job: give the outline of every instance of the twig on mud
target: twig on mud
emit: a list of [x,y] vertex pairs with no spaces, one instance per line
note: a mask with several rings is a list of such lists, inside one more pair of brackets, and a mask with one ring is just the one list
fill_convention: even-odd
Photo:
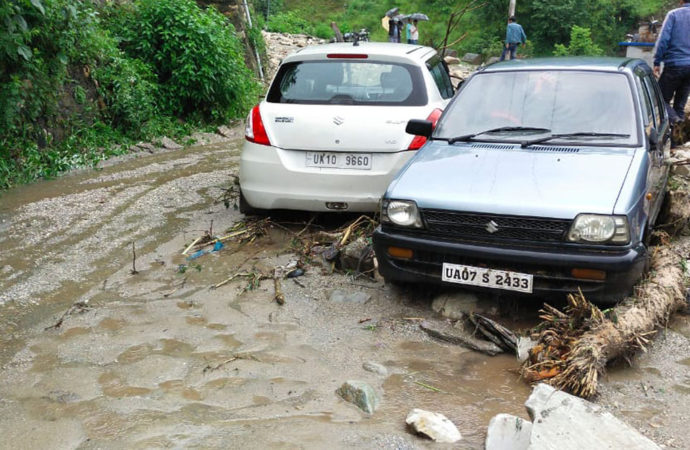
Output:
[[228,283],[237,277],[248,276],[252,274],[243,272],[243,273],[238,272],[226,279],[217,284],[212,286],[211,289],[216,289]]
[[182,255],[186,255],[191,248],[199,242],[202,238],[201,236],[200,236],[191,243],[182,253]]
[[414,380],[413,379],[413,383],[435,392],[442,393],[448,393],[440,389],[430,385]]
[[314,214],[312,216],[305,226],[301,231],[296,234],[296,237],[298,237],[307,230],[308,230],[312,223],[318,215]]
[[135,262],[136,264],[136,257],[135,244],[133,240],[132,243],[132,249],[133,257],[131,274],[134,275],[138,274],[138,272],[136,269]]
[[214,367],[213,368],[210,364],[206,366],[203,370],[204,375],[206,372],[211,371],[217,370],[223,366],[240,358],[237,356],[233,356],[233,357],[227,360],[220,363]]
[[64,320],[68,317],[75,313],[81,313],[86,311],[90,309],[90,308],[86,302],[80,302],[75,303],[68,308],[54,325],[44,328],[44,332],[52,329],[56,329],[60,328]]
[[179,285],[174,288],[171,290],[163,294],[163,297],[167,298],[168,297],[180,289],[181,289],[185,286],[187,279],[187,277],[185,276]]
[[285,297],[282,291],[280,282],[281,274],[281,269],[275,269],[273,277],[274,281],[274,291],[275,289],[274,299],[279,305],[283,305],[285,302]]

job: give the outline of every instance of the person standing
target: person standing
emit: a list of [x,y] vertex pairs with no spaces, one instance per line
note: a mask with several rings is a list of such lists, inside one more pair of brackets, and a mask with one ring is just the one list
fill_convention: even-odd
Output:
[[390,17],[389,22],[389,31],[388,29],[389,42],[396,43],[394,42],[399,42],[399,33],[400,35],[399,26],[399,22],[395,19]]
[[418,28],[417,26],[418,22],[417,20],[414,20],[412,25],[410,29],[409,40],[408,38],[408,43],[413,44],[418,44],[419,37]]
[[506,54],[510,51],[510,59],[515,59],[517,46],[526,42],[526,35],[521,25],[516,22],[515,16],[511,16],[508,21],[506,33],[505,45],[500,60],[501,61],[505,60]]
[[413,43],[411,41],[411,36],[412,20],[408,18],[407,20],[406,27],[406,35],[407,43],[409,44]]
[[[684,110],[690,91],[690,0],[681,0],[680,7],[672,10],[665,17],[654,51],[654,75],[659,78],[659,85],[668,110],[671,122],[676,123],[684,120]],[[661,63],[665,64],[661,73]],[[672,99],[674,105],[670,106]]]

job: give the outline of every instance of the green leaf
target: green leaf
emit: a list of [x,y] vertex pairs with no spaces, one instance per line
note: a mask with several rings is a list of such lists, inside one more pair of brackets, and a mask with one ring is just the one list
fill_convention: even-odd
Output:
[[42,4],[41,0],[31,0],[31,4],[37,9],[41,12],[41,14],[45,15],[45,10]]
[[27,61],[31,60],[32,56],[32,53],[30,48],[24,45],[19,45],[17,49],[17,53],[21,56]]

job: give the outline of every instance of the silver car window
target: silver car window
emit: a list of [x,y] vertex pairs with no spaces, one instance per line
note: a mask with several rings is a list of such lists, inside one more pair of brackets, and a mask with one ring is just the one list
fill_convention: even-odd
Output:
[[267,97],[268,102],[310,104],[349,104],[421,106],[427,103],[426,89],[424,87],[420,69],[410,65],[368,61],[355,61],[343,59],[336,61],[309,61],[284,65],[276,76]]
[[[585,137],[587,143],[635,143],[637,139],[635,110],[628,78],[624,74],[584,71],[549,70],[545,71],[531,71],[499,72],[478,74],[469,80],[448,108],[434,135],[441,138],[470,134],[501,127],[524,127],[548,129],[553,134],[584,132],[621,134],[629,137]],[[524,139],[525,132],[534,136],[534,132],[525,131],[482,135],[483,139],[502,140]]]

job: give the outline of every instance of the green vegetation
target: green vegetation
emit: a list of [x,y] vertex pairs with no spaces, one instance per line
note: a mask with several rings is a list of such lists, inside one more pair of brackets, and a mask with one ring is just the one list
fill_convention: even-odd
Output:
[[[214,9],[200,9],[193,0],[135,0],[130,3],[116,4],[75,0],[6,0],[0,3],[0,190],[43,177],[51,177],[77,166],[90,165],[115,154],[124,153],[131,143],[164,135],[175,138],[188,134],[193,129],[243,116],[255,100],[259,87],[244,62],[243,48],[231,23]],[[250,40],[262,40],[257,29],[249,32]]]
[[[329,25],[331,21],[335,21],[343,32],[369,28],[372,40],[387,41],[387,35],[380,22],[386,11],[397,5],[403,13],[423,12],[430,17],[430,22],[420,22],[420,43],[438,48],[445,34],[448,20],[452,13],[470,7],[448,40],[459,54],[467,52],[479,53],[486,57],[500,55],[505,32],[509,0],[404,0],[393,2],[387,1],[353,0],[346,2],[303,0],[285,0],[280,2],[270,1],[270,13],[267,24],[270,30],[298,33],[313,29],[321,24]],[[578,42],[584,29],[589,29],[592,45],[586,49],[594,51],[599,48],[603,54],[614,55],[619,49],[617,44],[630,32],[636,30],[638,22],[650,19],[653,14],[658,19],[664,18],[662,13],[678,3],[673,0],[564,0],[556,2],[549,0],[518,0],[516,14],[519,23],[524,27],[529,40],[527,49],[520,48],[520,54],[540,56],[553,54],[556,45],[570,46],[573,30],[578,27],[575,45],[577,51],[584,50]],[[277,17],[290,13],[307,23],[296,23]],[[264,4],[270,0],[255,0],[255,7],[260,1]]]
[[581,55],[594,56],[599,56],[603,54],[602,49],[592,42],[590,29],[584,28],[574,25],[571,31],[570,38],[570,42],[568,46],[561,44],[555,44],[554,56],[577,56]]

